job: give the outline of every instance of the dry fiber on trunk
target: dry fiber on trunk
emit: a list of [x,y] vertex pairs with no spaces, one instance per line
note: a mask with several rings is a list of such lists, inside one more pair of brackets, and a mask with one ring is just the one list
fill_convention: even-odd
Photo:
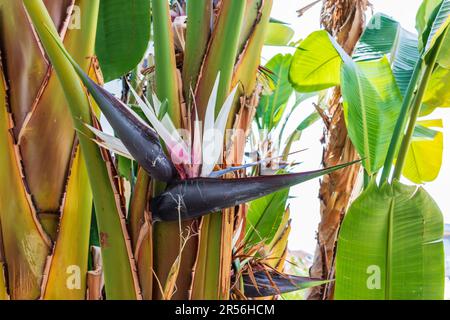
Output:
[[[328,175],[321,181],[319,196],[321,203],[321,221],[318,227],[317,240],[317,245],[313,264],[310,270],[311,277],[326,278],[332,278],[334,274],[334,259],[337,235],[344,215],[349,204],[353,188],[358,176],[359,166],[352,166]],[[367,0],[324,0],[321,17],[321,22],[325,29],[333,35],[348,54],[352,53],[362,33],[365,23],[365,12],[369,4]],[[339,163],[346,163],[357,159],[357,154],[347,134],[341,99],[340,87],[335,89],[330,100],[327,114],[329,118],[326,124],[323,141],[324,145],[323,158],[323,167],[334,166]],[[308,299],[327,299],[332,297],[333,285],[314,287],[310,292]]]

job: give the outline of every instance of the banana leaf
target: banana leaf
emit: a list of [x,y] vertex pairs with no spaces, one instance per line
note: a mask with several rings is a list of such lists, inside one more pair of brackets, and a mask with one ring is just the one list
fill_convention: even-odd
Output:
[[289,74],[290,81],[296,90],[300,92],[314,92],[329,88],[340,84],[340,72],[342,61],[347,55],[336,43],[334,39],[325,31],[316,31],[309,35],[306,39],[301,42],[294,55]]
[[246,235],[245,240],[246,246],[251,246],[263,242],[267,244],[271,242],[279,228],[284,215],[287,202],[289,195],[289,189],[285,189],[250,202],[247,213],[246,230]]
[[436,66],[432,76],[426,92],[423,99],[423,103],[434,110],[436,108],[446,108],[450,107],[450,69],[444,68],[440,66]]
[[273,91],[269,94],[264,94],[261,96],[259,104],[256,111],[256,115],[262,128],[266,129],[270,131],[277,125],[280,120],[287,103],[293,91],[293,88],[289,82],[288,75],[292,59],[292,55],[288,54],[286,55],[278,54],[271,59],[265,66],[266,69],[270,70],[270,77],[273,83]]
[[344,101],[344,112],[348,130],[348,134],[360,156],[364,158],[363,165],[366,170],[369,174],[375,173],[382,167],[386,157],[400,110],[401,102],[401,96],[390,67],[389,61],[385,58],[377,61],[369,61],[357,63],[351,62],[344,64],[342,74],[342,93]]
[[407,89],[416,64],[419,59],[418,40],[416,35],[402,28],[398,22],[383,14],[375,14],[372,18],[361,37],[353,55],[353,60],[358,61],[377,60],[383,58],[384,55],[387,55],[391,65],[393,73],[402,95],[404,95]]
[[431,27],[424,50],[425,50],[425,56],[429,57],[431,54],[439,37],[443,35],[446,31],[450,23],[450,0],[443,0],[440,5],[437,6],[435,10],[436,14],[431,16],[432,19],[429,20],[429,24]]
[[130,0],[126,1],[118,0],[108,0],[106,1],[100,1],[97,35],[95,45],[97,54],[105,81],[110,81],[116,79],[125,74],[137,66],[143,57],[148,45],[150,38],[150,23],[151,19],[150,10],[150,0]]
[[335,299],[442,299],[444,294],[444,274],[443,217],[437,205],[424,189],[420,187],[403,185],[397,181],[378,187],[373,180],[364,192],[352,203],[344,220],[339,234],[336,261],[336,276]]
[[418,33],[419,37],[419,50],[422,51],[426,44],[433,24],[434,19],[435,19],[443,0],[424,0],[418,10],[416,17],[416,29]]
[[[443,159],[443,151],[444,147],[443,142],[443,133],[438,131],[432,130],[433,137],[427,138],[417,138],[413,138],[409,147],[406,157],[405,165],[402,173],[404,177],[417,184],[434,181],[438,177],[441,167]],[[416,126],[416,130],[421,127],[430,130],[430,128],[442,128],[443,126],[442,120],[424,120],[418,122]]]

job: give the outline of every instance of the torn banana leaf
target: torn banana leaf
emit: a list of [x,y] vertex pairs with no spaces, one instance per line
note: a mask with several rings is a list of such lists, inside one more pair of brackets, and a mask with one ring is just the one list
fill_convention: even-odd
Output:
[[231,179],[203,178],[190,179],[177,181],[170,185],[166,191],[152,201],[152,207],[153,219],[156,221],[174,221],[192,219],[196,218],[211,212],[216,212],[223,209],[239,205],[264,196],[269,194],[321,176],[351,165],[356,162],[344,164],[320,170],[314,171],[281,175]]
[[245,297],[252,298],[273,296],[300,290],[305,289],[324,284],[329,281],[324,281],[324,280],[278,273],[273,271],[270,272],[262,271],[252,273],[252,276],[243,274],[244,290]]

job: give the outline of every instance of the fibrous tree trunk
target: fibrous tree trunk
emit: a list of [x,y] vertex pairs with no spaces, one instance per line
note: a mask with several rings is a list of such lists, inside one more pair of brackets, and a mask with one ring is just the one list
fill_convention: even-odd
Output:
[[[342,220],[350,201],[354,187],[358,177],[359,166],[352,166],[325,176],[321,182],[319,197],[321,201],[321,218],[317,234],[317,245],[313,264],[310,270],[311,277],[333,279],[334,271],[334,260],[337,236]],[[321,17],[321,22],[325,29],[333,35],[348,54],[352,53],[363,31],[365,23],[365,12],[369,5],[368,0],[324,0]],[[340,88],[335,88],[329,103],[328,112],[328,119],[323,140],[324,145],[323,158],[323,166],[327,167],[356,160],[358,156],[348,136],[344,116]],[[311,290],[308,299],[328,299],[332,297],[333,289],[332,285],[316,287]]]
[[[79,232],[78,227],[89,227],[91,215],[91,193],[87,187],[81,192],[79,186],[86,183],[85,169],[80,157],[70,116],[65,109],[65,98],[55,74],[38,41],[22,2],[1,0],[0,5],[0,49],[1,53],[0,76],[2,91],[0,105],[1,166],[0,208],[1,228],[4,250],[0,258],[5,265],[5,274],[11,299],[60,298],[65,290],[54,291],[65,275],[66,259],[59,254],[70,230],[61,233],[57,230],[72,229],[75,233]],[[81,36],[96,34],[87,20],[81,18],[85,28],[84,32],[78,32],[77,26],[72,26],[72,13],[75,4],[87,10],[94,7],[86,1],[65,0],[61,1],[48,0],[44,3],[69,50],[76,52],[75,57],[86,71],[90,70],[93,47],[86,41],[81,40]],[[87,265],[87,251],[77,255],[78,250],[72,250],[73,256],[77,259],[70,264],[79,264],[83,276],[81,290],[74,290],[64,297],[70,299],[79,299],[85,296],[85,276]],[[77,245],[83,250],[88,246],[89,234],[80,232]],[[72,224],[68,225],[73,217]]]

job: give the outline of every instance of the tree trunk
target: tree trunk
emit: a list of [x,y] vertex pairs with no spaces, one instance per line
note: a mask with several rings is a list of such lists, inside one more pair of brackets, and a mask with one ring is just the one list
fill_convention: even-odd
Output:
[[[310,271],[312,277],[331,279],[334,275],[334,262],[336,242],[339,229],[349,203],[358,176],[359,166],[352,166],[328,175],[322,180],[319,195],[321,202],[321,221],[318,227],[317,244],[314,261]],[[322,9],[321,22],[325,29],[333,35],[348,54],[352,53],[362,33],[365,23],[365,12],[369,4],[367,0],[324,0]],[[324,142],[323,162],[324,168],[355,160],[359,157],[347,134],[341,98],[340,88],[335,88],[329,103],[328,113],[329,119],[324,133],[323,144]],[[326,286],[316,287],[310,291],[308,299],[328,299],[332,297],[333,285],[331,284]]]

